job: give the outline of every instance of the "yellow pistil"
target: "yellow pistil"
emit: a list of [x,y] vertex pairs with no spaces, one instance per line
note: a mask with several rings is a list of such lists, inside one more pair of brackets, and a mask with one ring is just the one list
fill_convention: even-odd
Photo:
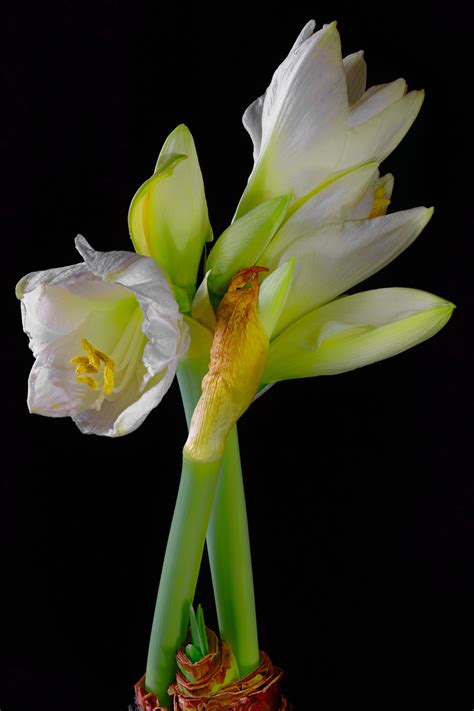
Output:
[[217,312],[217,322],[211,352],[209,369],[202,382],[202,394],[192,417],[188,438],[184,450],[189,457],[201,461],[211,461],[222,457],[227,436],[235,423],[250,404],[258,388],[265,364],[269,346],[267,334],[258,316],[258,273],[268,269],[260,267],[251,267],[240,271],[234,276]]
[[113,360],[103,352],[96,349],[93,346],[86,338],[81,338],[81,345],[88,355],[86,356],[79,356],[73,357],[70,361],[71,365],[76,365],[75,374],[76,372],[76,381],[87,385],[93,389],[96,389],[98,385],[97,381],[90,375],[81,375],[82,373],[93,374],[97,374],[100,366],[101,361],[104,365],[104,376],[103,389],[105,393],[109,395],[113,392],[114,386],[114,376],[115,364]]
[[370,219],[386,215],[388,207],[391,201],[386,196],[385,191],[383,186],[376,188],[373,206],[371,211],[369,215],[369,219]]

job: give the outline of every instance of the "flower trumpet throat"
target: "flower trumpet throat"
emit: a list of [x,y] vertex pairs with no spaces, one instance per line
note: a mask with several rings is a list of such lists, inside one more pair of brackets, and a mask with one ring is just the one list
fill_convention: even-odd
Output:
[[202,382],[202,394],[192,416],[188,438],[184,448],[185,454],[194,460],[211,461],[222,457],[227,437],[232,427],[250,404],[258,388],[265,365],[269,346],[268,337],[258,315],[258,274],[269,270],[264,267],[254,266],[239,271],[233,278],[218,308],[216,327],[210,357],[209,369]]

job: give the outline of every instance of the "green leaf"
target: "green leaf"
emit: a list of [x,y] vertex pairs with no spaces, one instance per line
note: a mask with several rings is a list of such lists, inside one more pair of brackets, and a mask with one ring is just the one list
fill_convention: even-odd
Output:
[[186,654],[189,660],[193,663],[199,662],[203,655],[202,655],[200,650],[194,645],[194,644],[191,643],[187,644],[185,648]]
[[200,635],[200,646],[204,656],[208,653],[209,649],[208,644],[207,634],[204,619],[203,609],[200,603],[197,610],[197,619]]

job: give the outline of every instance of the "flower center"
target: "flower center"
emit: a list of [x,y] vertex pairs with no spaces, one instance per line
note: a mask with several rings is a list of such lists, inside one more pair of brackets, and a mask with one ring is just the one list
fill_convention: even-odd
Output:
[[82,347],[88,356],[79,356],[73,357],[70,361],[71,365],[76,365],[75,373],[77,382],[83,383],[95,390],[98,386],[98,382],[92,375],[98,374],[101,362],[104,364],[103,375],[103,389],[106,394],[110,395],[114,388],[114,377],[115,363],[111,358],[101,351],[97,350],[86,338],[81,338]]
[[384,187],[382,186],[376,189],[375,193],[373,206],[371,211],[369,215],[369,219],[384,216],[387,212],[388,207],[391,201],[387,198],[385,194]]

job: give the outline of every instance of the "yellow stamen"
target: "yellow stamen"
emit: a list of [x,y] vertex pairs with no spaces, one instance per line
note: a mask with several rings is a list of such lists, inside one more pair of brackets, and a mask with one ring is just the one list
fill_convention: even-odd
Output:
[[69,362],[74,365],[78,364],[81,365],[88,365],[89,363],[89,358],[86,356],[77,356],[72,358]]
[[110,395],[112,393],[114,386],[114,375],[115,363],[110,358],[105,362],[104,371],[104,389],[105,393]]
[[250,404],[257,390],[268,353],[268,338],[257,313],[258,297],[258,273],[268,269],[260,267],[252,267],[237,272],[219,306],[209,368],[202,382],[202,394],[193,414],[185,450],[189,457],[202,461],[212,461],[222,456],[227,436],[237,420]]
[[78,364],[75,370],[76,375],[80,375],[82,373],[97,374],[98,370],[93,366],[88,363],[86,364]]
[[384,188],[385,187],[381,186],[376,189],[375,193],[373,206],[371,211],[369,215],[369,220],[377,217],[386,215],[388,207],[391,201],[386,197]]
[[80,383],[83,383],[87,385],[93,389],[96,389],[98,384],[96,380],[90,376],[78,376],[80,377],[76,377],[76,381]]
[[103,388],[105,393],[109,395],[113,392],[114,386],[114,376],[115,364],[113,360],[103,352],[96,349],[93,346],[87,339],[83,338],[81,341],[82,346],[88,355],[86,356],[76,356],[70,359],[70,363],[76,366],[75,372],[77,376],[76,381],[85,384],[94,389],[96,389],[98,385],[97,381],[89,375],[82,376],[81,373],[97,374],[101,363],[104,363],[104,377]]
[[100,362],[99,357],[97,352],[92,345],[86,338],[81,338],[81,343],[84,350],[88,353],[89,359],[89,363],[98,369]]

